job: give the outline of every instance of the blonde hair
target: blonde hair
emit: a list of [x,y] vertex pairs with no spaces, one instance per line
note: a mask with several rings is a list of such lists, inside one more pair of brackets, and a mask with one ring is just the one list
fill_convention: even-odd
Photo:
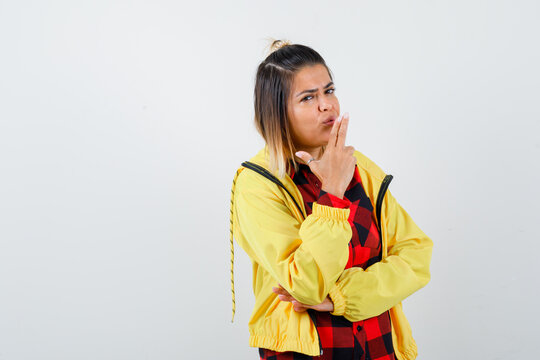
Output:
[[267,56],[271,54],[272,52],[276,51],[285,46],[292,45],[292,43],[288,40],[283,39],[283,40],[271,38],[268,38],[269,43],[267,47]]
[[[293,164],[295,171],[298,171],[298,163],[293,156],[297,150],[294,144],[287,111],[289,100],[289,96],[295,74],[303,67],[317,64],[321,64],[325,66],[332,80],[332,75],[323,58],[312,48],[298,44],[292,44],[287,40],[279,40],[271,39],[269,46],[269,52],[266,58],[258,67],[256,75],[254,94],[255,120],[256,129],[266,142],[268,150],[267,156],[269,160],[270,171],[277,174],[279,178],[283,178],[288,171],[289,160]],[[324,153],[324,145],[320,154]]]

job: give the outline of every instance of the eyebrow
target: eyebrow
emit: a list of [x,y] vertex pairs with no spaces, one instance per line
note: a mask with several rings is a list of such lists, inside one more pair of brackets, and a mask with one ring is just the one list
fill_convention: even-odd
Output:
[[[296,93],[296,98],[297,97],[305,93],[312,93],[317,91],[318,90],[316,87],[315,89],[311,89],[305,90],[297,94]],[[335,84],[332,81],[328,83],[323,89],[325,89]]]

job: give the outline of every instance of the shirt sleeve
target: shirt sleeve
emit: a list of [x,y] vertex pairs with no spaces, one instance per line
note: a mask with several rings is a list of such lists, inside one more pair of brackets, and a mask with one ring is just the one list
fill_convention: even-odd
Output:
[[321,189],[319,195],[319,196],[316,202],[321,205],[329,206],[339,208],[349,208],[351,204],[351,202],[347,199],[346,198],[342,199]]
[[329,295],[334,303],[334,310],[333,315],[342,315],[350,321],[359,321],[376,316],[388,310],[427,284],[430,279],[430,266],[433,242],[415,223],[409,215],[388,191],[383,202],[383,213],[380,221],[385,228],[386,237],[388,244],[388,255],[381,261],[370,266],[365,270],[360,267],[354,267],[344,270],[334,287],[330,290]]

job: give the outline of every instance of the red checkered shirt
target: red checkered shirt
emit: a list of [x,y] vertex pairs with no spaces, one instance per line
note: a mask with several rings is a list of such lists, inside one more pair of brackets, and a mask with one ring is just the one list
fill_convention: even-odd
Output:
[[[390,317],[388,311],[376,316],[362,321],[352,322],[341,316],[335,316],[328,312],[320,312],[312,310],[308,310],[314,321],[319,335],[322,351],[322,355],[314,357],[296,352],[280,352],[259,348],[260,358],[270,360],[307,360],[311,359],[330,360],[356,359],[367,360],[395,360],[392,341]],[[313,202],[324,205],[342,208],[350,208],[350,215],[348,219],[352,230],[352,237],[349,243],[349,257],[345,269],[353,267],[360,267],[364,269],[381,260],[381,242],[374,218],[373,207],[363,188],[358,170],[356,166],[354,175],[342,199],[322,190],[320,181],[307,165],[299,163],[299,170],[296,174],[293,167],[289,166],[291,177],[302,194],[307,214],[311,214]]]

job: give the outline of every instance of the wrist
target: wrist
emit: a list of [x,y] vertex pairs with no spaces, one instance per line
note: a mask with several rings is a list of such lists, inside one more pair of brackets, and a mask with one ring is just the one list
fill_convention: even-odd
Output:
[[343,199],[344,195],[344,191],[342,191],[334,187],[325,185],[323,184],[321,188],[323,190],[327,193],[328,193],[341,199]]

